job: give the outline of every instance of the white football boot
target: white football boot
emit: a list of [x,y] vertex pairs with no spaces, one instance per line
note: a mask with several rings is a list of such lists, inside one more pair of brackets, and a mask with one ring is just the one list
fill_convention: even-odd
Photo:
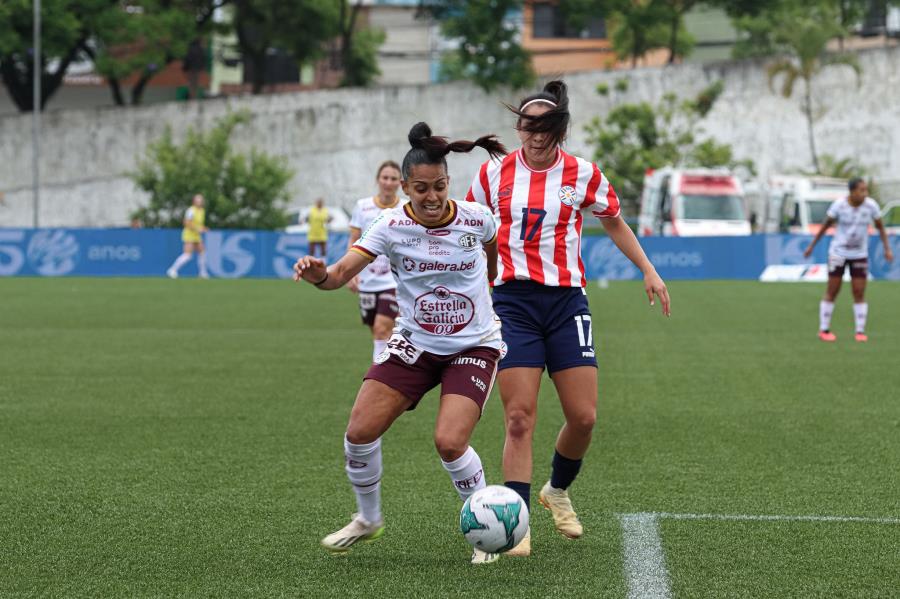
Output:
[[346,553],[352,546],[358,542],[371,542],[376,540],[382,536],[384,532],[384,525],[383,521],[374,523],[370,523],[359,514],[354,514],[350,523],[346,526],[322,539],[321,544],[328,551],[334,553]]
[[583,528],[572,506],[567,490],[553,488],[548,481],[539,492],[539,501],[544,507],[551,511],[556,529],[565,536],[571,539],[580,538],[583,533]]

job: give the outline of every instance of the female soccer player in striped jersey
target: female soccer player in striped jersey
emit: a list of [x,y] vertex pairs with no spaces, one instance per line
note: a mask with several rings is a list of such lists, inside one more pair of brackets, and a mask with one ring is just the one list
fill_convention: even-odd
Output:
[[[396,283],[390,269],[390,264],[386,256],[380,256],[359,274],[348,282],[347,287],[359,296],[359,305],[362,322],[370,328],[373,338],[373,358],[379,355],[384,349],[392,331],[399,310],[396,298]],[[351,216],[348,249],[352,248],[360,238],[362,234],[381,212],[398,206],[400,202],[397,193],[401,180],[400,166],[391,159],[382,163],[377,170],[376,179],[379,190],[378,195],[366,197],[357,201]]]
[[[532,441],[540,382],[545,365],[556,388],[566,421],[556,440],[550,479],[540,491],[539,501],[552,512],[557,531],[570,538],[581,537],[583,530],[566,491],[577,475],[591,440],[596,416],[597,369],[592,332],[592,320],[586,296],[584,268],[580,254],[583,209],[599,218],[613,242],[643,272],[646,292],[652,306],[658,296],[665,316],[670,314],[668,290],[620,214],[619,201],[611,185],[597,166],[560,148],[566,136],[570,118],[566,84],[553,80],[539,93],[524,98],[517,107],[507,106],[517,117],[516,127],[522,146],[502,159],[483,163],[465,199],[486,205],[499,220],[498,249],[500,258],[493,293],[494,308],[500,319],[508,352],[499,365],[498,381],[505,412],[506,436],[502,462],[506,481],[529,505],[532,470]],[[510,555],[530,555],[530,532]]]
[[[307,255],[295,264],[295,280],[303,279],[326,291],[343,286],[381,254],[387,257],[396,276],[400,317],[385,350],[374,361],[357,396],[345,434],[346,471],[355,492],[359,511],[348,525],[325,537],[321,544],[331,552],[344,552],[357,542],[377,539],[384,532],[379,483],[382,473],[381,437],[404,411],[414,409],[424,394],[440,383],[441,395],[434,435],[435,446],[462,500],[486,485],[479,456],[468,443],[491,389],[502,344],[499,321],[493,310],[487,280],[496,275],[496,223],[484,207],[448,199],[449,181],[445,156],[450,152],[468,152],[480,146],[494,156],[505,154],[505,147],[491,135],[472,142],[449,142],[444,138],[432,136],[429,126],[419,122],[409,133],[411,148],[402,162],[403,189],[411,202],[381,212],[342,259],[328,268],[322,260]],[[471,563],[490,563],[498,556],[475,549]]]

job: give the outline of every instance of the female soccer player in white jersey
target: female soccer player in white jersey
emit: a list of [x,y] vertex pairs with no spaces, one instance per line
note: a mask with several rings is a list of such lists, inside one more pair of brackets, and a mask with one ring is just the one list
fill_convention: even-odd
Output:
[[849,195],[832,203],[827,212],[826,220],[804,253],[806,257],[810,256],[816,244],[832,225],[837,225],[835,236],[829,247],[828,260],[828,280],[825,294],[820,303],[820,322],[819,339],[826,342],[836,342],[836,336],[829,330],[835,299],[839,293],[845,268],[849,267],[854,301],[855,338],[858,343],[868,341],[865,331],[868,307],[864,297],[868,273],[868,232],[870,224],[874,223],[880,234],[886,260],[893,261],[893,255],[882,220],[877,202],[868,196],[868,185],[862,178],[853,178],[848,183]]
[[[348,282],[347,287],[359,296],[359,307],[363,324],[369,326],[373,337],[373,358],[379,355],[385,348],[399,310],[396,298],[396,283],[392,275],[389,260],[383,255],[377,258],[358,275]],[[397,193],[401,179],[400,167],[396,162],[389,160],[382,163],[377,170],[376,179],[379,190],[379,195],[366,197],[357,201],[351,216],[348,250],[360,239],[362,233],[382,211],[396,207],[400,202]]]
[[[303,279],[326,291],[343,286],[380,255],[386,256],[397,278],[400,313],[393,335],[366,375],[353,407],[345,435],[346,471],[355,491],[359,512],[348,525],[323,539],[321,544],[332,552],[343,552],[359,541],[372,540],[384,533],[379,484],[382,473],[381,438],[397,417],[415,407],[425,393],[440,383],[441,396],[434,436],[437,451],[459,494],[464,499],[486,485],[479,456],[468,442],[491,390],[501,346],[500,323],[493,310],[487,280],[496,275],[496,223],[484,207],[448,199],[449,181],[445,156],[450,152],[468,152],[480,146],[496,157],[506,153],[503,145],[492,136],[450,143],[444,138],[432,136],[429,126],[419,122],[409,133],[411,148],[402,162],[403,190],[411,201],[380,213],[347,254],[327,269],[323,261],[307,255],[295,264],[295,280]],[[472,563],[492,562],[497,556],[476,550]]]
[[[566,421],[556,440],[550,479],[540,491],[540,502],[551,510],[557,530],[569,538],[581,537],[583,530],[566,492],[579,471],[594,429],[598,384],[591,315],[584,288],[586,282],[580,252],[583,209],[598,217],[616,246],[643,272],[646,292],[652,306],[657,295],[667,316],[670,312],[668,290],[620,214],[619,201],[613,189],[596,164],[569,154],[560,147],[566,136],[570,120],[566,84],[553,80],[539,93],[524,98],[517,107],[507,106],[517,117],[516,127],[522,146],[504,159],[483,163],[466,198],[487,206],[500,220],[498,235],[499,275],[494,281],[494,309],[500,318],[508,352],[499,365],[498,381],[505,412],[506,434],[502,463],[507,486],[517,491],[529,505],[532,470],[532,442],[540,382],[545,365],[556,388]],[[510,555],[530,555],[530,532]]]

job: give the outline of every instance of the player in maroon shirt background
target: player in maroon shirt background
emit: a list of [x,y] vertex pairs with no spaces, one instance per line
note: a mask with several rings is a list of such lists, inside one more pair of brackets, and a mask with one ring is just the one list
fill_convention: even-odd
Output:
[[[506,434],[502,463],[507,486],[517,491],[529,504],[532,473],[532,441],[536,418],[537,399],[544,367],[548,370],[559,396],[566,421],[557,438],[550,477],[539,493],[540,502],[551,510],[557,530],[569,538],[578,538],[584,532],[566,491],[576,477],[589,446],[595,422],[598,388],[590,309],[586,298],[584,268],[580,255],[582,210],[590,210],[601,222],[613,242],[643,273],[646,293],[651,305],[659,297],[664,315],[670,315],[670,302],[666,286],[645,254],[629,226],[621,217],[617,195],[597,166],[560,148],[567,135],[570,120],[566,83],[550,81],[540,93],[523,98],[517,107],[507,106],[517,116],[516,127],[522,146],[501,160],[487,161],[480,169],[466,198],[486,205],[500,221],[498,233],[499,273],[494,282],[493,301],[509,351],[499,364],[498,382],[505,412]],[[509,555],[530,555],[530,533]]]

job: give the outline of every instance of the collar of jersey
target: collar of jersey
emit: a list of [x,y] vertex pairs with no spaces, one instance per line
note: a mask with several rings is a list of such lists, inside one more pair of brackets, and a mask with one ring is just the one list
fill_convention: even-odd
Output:
[[420,221],[413,212],[410,201],[403,205],[403,209],[408,216],[417,223],[429,229],[439,228],[445,226],[451,222],[456,218],[457,208],[456,201],[452,200],[448,200],[451,210],[450,214],[443,220],[437,224],[433,225],[428,225]]
[[563,151],[558,146],[557,151],[557,160],[549,167],[547,169],[539,170],[534,169],[528,165],[525,159],[521,147],[516,153],[516,159],[523,167],[532,172],[537,173],[545,173],[557,167],[563,158]]
[[400,204],[400,200],[399,196],[395,196],[395,203],[390,206],[382,207],[378,200],[378,196],[373,196],[373,204],[378,208],[382,210],[390,209],[396,207]]

